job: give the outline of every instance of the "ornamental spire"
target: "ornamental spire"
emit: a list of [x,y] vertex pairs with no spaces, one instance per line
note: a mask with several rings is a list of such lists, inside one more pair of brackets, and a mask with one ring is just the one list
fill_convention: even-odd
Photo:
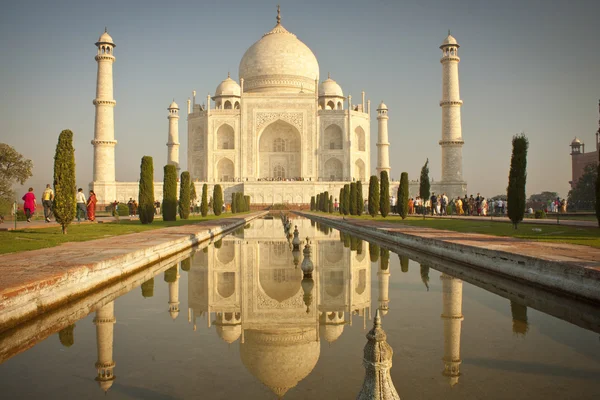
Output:
[[277,5],[277,18],[276,18],[278,26],[281,22],[280,9],[280,5]]

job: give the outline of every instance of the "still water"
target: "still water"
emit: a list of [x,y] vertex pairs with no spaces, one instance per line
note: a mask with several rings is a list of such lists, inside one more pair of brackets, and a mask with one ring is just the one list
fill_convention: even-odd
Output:
[[596,399],[600,397],[600,328],[597,308],[454,265],[407,253],[397,254],[305,219],[293,218],[302,238],[310,237],[314,267],[312,288],[302,282],[302,253],[292,252],[279,218],[257,220],[220,240],[169,259],[104,290],[0,336],[0,399],[80,399],[89,398],[142,399],[277,399],[354,399],[363,381],[362,350],[377,307],[384,313],[382,324],[394,352],[391,376],[401,399]]

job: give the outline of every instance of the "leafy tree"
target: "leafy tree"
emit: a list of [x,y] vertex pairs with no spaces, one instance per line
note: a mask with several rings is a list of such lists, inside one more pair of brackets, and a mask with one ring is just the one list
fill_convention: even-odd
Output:
[[74,343],[74,329],[76,325],[72,324],[60,330],[58,334],[60,343],[65,347],[71,347]]
[[73,142],[73,133],[69,130],[64,130],[60,133],[59,137],[54,160],[54,186],[55,196],[53,209],[56,221],[61,224],[63,234],[67,234],[67,229],[75,217],[76,213],[76,192],[75,169],[75,160]]
[[32,176],[32,172],[33,164],[31,160],[26,159],[12,147],[4,143],[0,143],[0,215],[8,214],[11,210],[11,206],[15,198],[16,194],[12,189],[13,184],[18,183],[22,185]]
[[153,277],[148,280],[141,284],[142,297],[147,298],[153,297],[154,291],[154,279]]
[[379,210],[380,199],[379,182],[378,177],[374,175],[370,177],[369,188],[368,209],[370,216],[374,217],[378,214]]
[[340,190],[338,200],[338,209],[340,214],[343,214],[343,197],[344,191],[343,186]]
[[177,214],[177,168],[173,165],[164,165],[164,172],[163,195],[162,213],[164,221],[175,221]]
[[213,211],[216,216],[217,216],[221,215],[222,211],[223,201],[223,193],[221,185],[218,184],[214,186],[213,193]]
[[408,214],[409,190],[408,176],[407,172],[402,172],[399,186],[397,194],[397,210],[402,219],[406,218]]
[[584,169],[583,173],[578,180],[575,186],[568,194],[568,202],[569,206],[575,208],[576,210],[589,209],[593,209],[596,194],[597,168],[594,164],[588,164]]
[[350,186],[349,184],[345,184],[343,190],[343,199],[344,211],[344,215],[346,215],[350,214]]
[[525,192],[526,184],[526,178],[528,141],[524,134],[514,135],[512,142],[513,146],[509,176],[509,181],[507,189],[508,216],[512,222],[515,229],[518,227],[518,223],[522,221],[524,216],[526,196]]
[[[419,195],[423,202],[423,204],[430,196],[430,184],[429,175],[428,158],[421,170],[420,179],[419,191]],[[422,208],[423,209],[423,213],[425,216],[426,210],[424,204]]]
[[207,195],[208,189],[207,184],[205,183],[202,188],[202,193],[201,204],[200,209],[202,217],[206,217],[208,212],[208,193]]
[[360,216],[362,215],[364,207],[363,192],[362,186],[362,182],[359,180],[356,185],[357,197],[356,201],[357,215]]
[[373,243],[369,243],[369,249],[370,261],[372,262],[376,262],[379,260],[380,248],[377,244]]
[[141,224],[149,224],[153,222],[155,210],[153,165],[153,159],[149,156],[145,156],[141,158],[139,189],[138,204],[138,211]]
[[315,211],[315,196],[311,196],[310,207],[310,209],[311,211]]
[[350,187],[349,209],[351,215],[357,215],[357,203],[356,205],[357,199],[357,195],[356,182],[351,182]]
[[330,214],[333,213],[334,209],[333,200],[333,196],[331,195],[329,196],[328,211]]
[[187,219],[189,218],[191,202],[190,189],[190,185],[191,181],[189,171],[185,171],[181,173],[180,180],[180,185],[179,208],[179,215],[181,219]]
[[389,184],[389,179],[387,171],[382,171],[380,175],[381,186],[380,187],[380,211],[381,215],[385,218],[389,214],[390,210]]

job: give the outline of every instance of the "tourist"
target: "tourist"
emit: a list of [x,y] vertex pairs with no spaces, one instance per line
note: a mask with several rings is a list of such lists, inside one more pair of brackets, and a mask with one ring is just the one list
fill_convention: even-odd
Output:
[[33,192],[33,188],[29,187],[28,192],[21,198],[24,202],[24,212],[27,219],[27,222],[31,222],[31,218],[33,215],[35,211],[36,205],[36,198]]
[[463,205],[462,201],[460,197],[457,197],[456,201],[455,202],[457,213],[457,215],[461,216],[464,214]]
[[441,208],[440,206],[441,211],[441,215],[447,215],[447,212],[448,198],[444,192],[441,197]]
[[487,200],[483,197],[481,197],[481,212],[483,216],[487,216],[487,206],[488,208]]
[[408,202],[408,214],[414,214],[414,202],[413,198],[410,198]]
[[86,199],[82,188],[79,188],[76,197],[77,208],[76,210],[77,212],[76,216],[79,223],[81,220],[82,213],[85,221],[87,218],[87,216]]
[[562,213],[566,213],[567,209],[567,200],[563,198],[560,203],[560,212]]
[[157,200],[154,204],[155,211],[155,215],[159,215],[160,207],[160,202]]
[[42,202],[44,209],[44,215],[46,223],[50,223],[50,219],[53,215],[53,208],[54,192],[49,184],[47,184],[42,196]]
[[134,218],[137,214],[138,204],[136,200],[133,200],[132,204],[133,212],[133,216]]
[[336,212],[339,211],[339,206],[337,198],[335,199],[334,200],[334,209]]
[[127,204],[128,205],[129,217],[133,217],[134,213],[133,204],[133,200],[134,199],[130,198]]
[[93,190],[90,190],[89,195],[87,202],[87,215],[89,220],[93,222],[94,220],[95,222],[95,209],[97,201],[96,195],[95,194]]
[[433,217],[435,211],[436,215],[437,213],[437,198],[434,191],[433,193],[432,191],[432,195],[430,199],[431,210],[431,214]]

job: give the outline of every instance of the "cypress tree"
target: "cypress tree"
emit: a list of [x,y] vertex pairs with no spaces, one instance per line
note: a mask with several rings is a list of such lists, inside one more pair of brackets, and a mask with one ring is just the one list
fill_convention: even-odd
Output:
[[423,216],[426,212],[425,202],[429,199],[430,195],[430,182],[429,177],[428,158],[421,170],[420,179],[419,191],[419,195],[423,203],[422,210],[423,208]]
[[379,181],[376,175],[370,176],[369,189],[368,208],[370,216],[374,217],[378,214],[380,201]]
[[[190,199],[192,204],[195,204],[196,201],[198,197],[197,198],[197,194],[194,182],[190,179]],[[194,208],[195,210],[195,207]]]
[[507,198],[508,208],[507,213],[516,230],[519,222],[523,220],[525,209],[526,195],[525,191],[526,183],[526,174],[528,141],[524,134],[514,135],[512,142],[513,147],[511,159],[511,163],[509,175],[509,181],[507,189]]
[[331,194],[329,198],[328,211],[330,214],[333,213],[334,209],[333,201],[333,197]]
[[377,244],[371,243],[369,243],[369,253],[371,262],[377,262],[379,259],[380,248]]
[[362,215],[364,207],[363,191],[362,186],[362,182],[358,181],[356,185],[357,197],[356,201],[357,215],[360,216]]
[[162,212],[164,222],[165,221],[175,221],[177,213],[177,168],[173,165],[164,165],[163,199]]
[[310,209],[311,211],[315,211],[315,196],[311,196]]
[[61,226],[63,234],[67,234],[67,229],[75,217],[76,213],[76,193],[75,170],[75,162],[73,142],[73,133],[69,130],[63,130],[59,136],[54,159],[54,186],[55,196],[53,209],[56,220]]
[[233,192],[231,195],[231,210],[232,214],[234,214],[238,212],[238,207],[237,203],[238,197],[237,192]]
[[329,213],[329,192],[327,191],[325,191],[323,197],[323,212]]
[[188,171],[181,172],[180,181],[180,185],[179,208],[179,215],[181,219],[189,219],[191,201],[190,192],[190,181],[191,183],[190,175]]
[[408,176],[407,172],[402,172],[401,176],[400,183],[397,194],[397,210],[402,219],[406,218],[408,214],[409,190]]
[[383,218],[386,218],[390,211],[389,183],[389,179],[387,171],[382,171],[380,175],[380,180],[381,184],[380,189],[380,212]]
[[138,206],[138,211],[141,224],[148,224],[153,222],[155,210],[154,202],[153,167],[153,159],[149,156],[145,156],[141,158],[139,189]]
[[250,211],[250,197],[251,196],[247,195],[244,196],[242,192],[242,198],[244,201],[244,211],[246,212]]
[[353,182],[350,185],[350,191],[349,206],[350,214],[353,215],[357,215],[357,195],[356,184],[357,183]]
[[350,186],[349,184],[345,184],[343,190],[343,195],[344,211],[344,215],[349,215],[350,213]]
[[208,197],[207,190],[208,192],[207,184],[205,183],[202,188],[202,193],[201,204],[200,209],[202,217],[206,217],[208,212]]
[[343,195],[344,191],[343,186],[340,190],[338,200],[338,208],[340,215],[344,213],[343,210]]
[[221,187],[222,186],[218,184],[214,186],[213,193],[213,213],[217,216],[221,215],[222,211],[223,201],[223,192]]

